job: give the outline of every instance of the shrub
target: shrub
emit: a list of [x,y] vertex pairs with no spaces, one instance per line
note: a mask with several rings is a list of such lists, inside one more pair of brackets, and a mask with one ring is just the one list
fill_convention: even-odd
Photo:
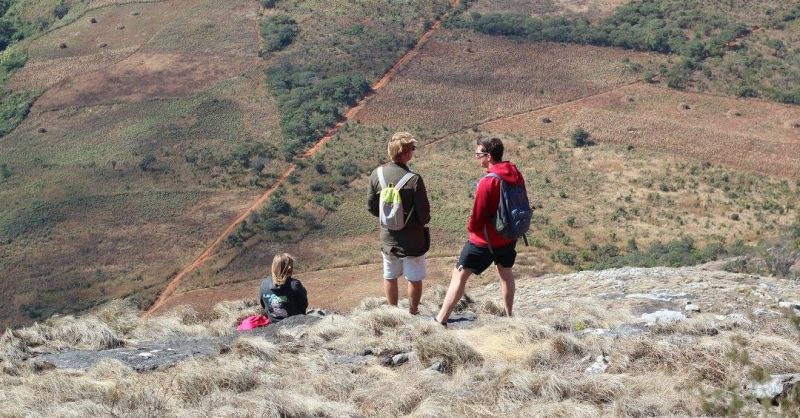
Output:
[[298,24],[291,16],[282,14],[267,17],[261,24],[260,31],[261,36],[264,42],[263,48],[261,54],[277,51],[285,48],[292,42],[299,32]]
[[274,8],[277,2],[277,0],[261,0],[260,2],[261,6],[268,9],[273,8]]
[[147,154],[147,155],[143,157],[139,164],[139,168],[143,171],[148,171],[153,165],[157,160],[156,157],[151,154]]
[[61,2],[63,3],[57,4],[53,10],[53,14],[57,19],[61,19],[67,15],[69,11],[69,5],[66,5],[68,4]]
[[7,178],[11,177],[12,173],[6,163],[2,163],[4,164],[0,164],[0,175],[1,173],[3,179],[7,179]]
[[575,266],[577,259],[575,253],[569,251],[559,250],[551,254],[551,260],[558,263],[570,266]]
[[12,43],[18,39],[19,34],[15,26],[11,23],[3,19],[0,19],[0,51],[4,50]]
[[340,163],[337,167],[338,172],[344,177],[348,178],[353,176],[358,173],[358,166],[353,163],[349,162],[343,162],[345,163]]
[[276,196],[272,198],[267,206],[265,213],[274,214],[290,215],[294,212],[294,208],[284,199]]
[[0,62],[0,83],[7,79],[14,71],[24,66],[27,60],[27,56],[23,53],[14,51],[3,54],[2,59]]
[[310,190],[314,192],[321,193],[331,193],[335,190],[333,188],[327,180],[319,180],[314,183],[310,186]]
[[0,137],[9,133],[20,124],[28,114],[31,106],[35,97],[34,92],[14,92],[6,91],[0,93]]
[[339,199],[335,196],[331,194],[326,194],[322,195],[319,195],[314,198],[314,202],[329,211],[334,211],[339,204]]
[[574,147],[582,147],[586,146],[591,145],[590,135],[587,131],[582,128],[577,128],[571,133],[570,138],[571,145]]
[[266,218],[262,220],[261,225],[264,230],[270,232],[274,232],[288,230],[290,229],[290,225],[289,225],[284,222],[276,216]]

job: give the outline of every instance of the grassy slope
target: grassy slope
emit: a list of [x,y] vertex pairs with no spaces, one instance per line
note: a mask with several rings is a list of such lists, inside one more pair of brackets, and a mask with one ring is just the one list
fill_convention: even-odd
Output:
[[[548,71],[560,72],[549,53],[571,63],[564,56],[579,53],[570,46],[521,47],[513,42],[460,32],[444,32],[386,89],[373,99],[342,132],[294,176],[283,197],[297,210],[324,216],[317,231],[296,223],[289,230],[255,234],[242,248],[229,248],[183,286],[187,289],[255,279],[263,271],[265,256],[286,249],[299,257],[304,271],[376,262],[376,221],[364,209],[365,175],[384,158],[385,142],[395,130],[412,130],[423,143],[437,143],[419,149],[411,165],[425,177],[434,210],[431,224],[434,242],[431,256],[455,255],[465,238],[464,227],[470,206],[472,185],[481,174],[470,157],[475,139],[481,135],[502,134],[508,146],[507,158],[521,166],[537,211],[533,228],[534,246],[519,249],[530,256],[529,262],[550,269],[565,269],[551,258],[559,250],[575,254],[578,264],[586,266],[598,257],[597,250],[611,244],[624,251],[632,237],[641,249],[657,240],[668,241],[686,234],[695,238],[698,246],[720,241],[730,244],[739,239],[748,244],[776,235],[781,226],[794,221],[800,190],[796,179],[771,178],[762,174],[718,166],[704,161],[725,162],[722,156],[735,154],[738,144],[721,145],[730,151],[717,156],[698,153],[717,148],[704,146],[678,156],[663,145],[673,132],[684,133],[693,129],[712,134],[696,138],[679,136],[687,144],[725,144],[732,129],[762,141],[792,141],[792,131],[781,122],[794,111],[791,107],[704,96],[675,96],[666,90],[634,86],[569,105],[548,107],[539,111],[481,125],[483,132],[470,128],[459,130],[508,111],[508,102],[524,110],[569,99],[614,88],[641,73],[626,68],[625,62],[658,62],[658,57],[590,49],[593,60],[586,68],[624,68],[621,81],[592,84],[579,77],[584,86],[565,78],[555,88],[542,81],[544,72],[518,73],[513,90],[503,78],[485,78],[481,90],[501,92],[505,101],[492,96],[482,101],[470,86],[485,73],[478,67],[440,64],[461,62],[464,55],[477,62],[491,62],[506,71],[506,64],[516,70],[516,61],[549,62]],[[641,113],[664,118],[677,125],[661,131],[659,125],[637,121],[637,148],[603,143],[580,150],[569,145],[568,135],[577,125],[610,127],[591,131],[605,142],[629,142],[616,131],[629,126],[614,117]],[[746,168],[774,173],[767,160],[755,159]],[[582,115],[596,106],[610,111],[593,120]],[[357,166],[359,174],[342,175],[347,165]],[[578,65],[565,74],[591,74]],[[693,111],[680,110],[678,101],[691,102]],[[516,51],[519,56],[510,60],[503,51]],[[736,106],[742,109],[738,117],[727,113]],[[320,183],[330,184],[329,178],[335,179],[330,189],[320,189]],[[324,209],[323,200],[331,202],[331,211]],[[548,124],[539,119],[548,116],[554,120]],[[540,86],[554,89],[541,93]]]
[[[86,107],[76,95],[75,105],[34,114],[15,132],[0,141],[0,154],[11,175],[0,182],[0,232],[4,257],[1,265],[4,292],[14,297],[0,315],[6,325],[48,315],[53,312],[81,310],[108,299],[134,294],[146,305],[173,271],[188,260],[237,209],[270,184],[287,163],[271,157],[282,141],[273,100],[264,86],[264,68],[279,61],[336,62],[373,79],[383,72],[423,30],[423,24],[443,11],[448,2],[436,1],[402,5],[376,1],[366,4],[348,5],[326,2],[314,5],[285,3],[285,10],[301,22],[301,36],[290,49],[268,57],[267,62],[201,90],[187,83],[176,97],[148,97],[145,101],[107,102]],[[70,67],[85,64],[89,70],[121,62],[129,53],[211,56],[242,62],[253,61],[258,51],[258,4],[254,1],[227,3],[190,0],[166,3],[113,5],[87,13],[71,24],[29,42],[30,64],[62,81],[77,74]],[[22,70],[18,83],[53,85]],[[363,34],[349,35],[352,24],[362,24],[369,29]],[[268,164],[258,173],[249,166],[258,159]],[[374,37],[372,26],[381,24],[381,37]],[[392,49],[380,47],[391,39]],[[101,77],[95,83],[115,82]],[[68,48],[57,48],[61,41],[68,43]],[[388,27],[395,37],[385,36]]]

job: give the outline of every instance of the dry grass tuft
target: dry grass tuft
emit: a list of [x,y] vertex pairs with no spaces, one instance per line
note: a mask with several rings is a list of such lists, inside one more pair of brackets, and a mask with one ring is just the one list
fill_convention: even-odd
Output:
[[484,359],[482,355],[464,341],[452,333],[446,332],[444,329],[422,335],[413,342],[413,348],[423,365],[429,365],[437,361],[442,361],[446,373],[452,373],[459,368],[468,365],[479,365],[483,363]]
[[505,309],[501,301],[494,299],[485,299],[478,305],[477,313],[482,314],[486,314],[496,316],[505,316]]
[[274,344],[265,340],[266,339],[255,337],[240,337],[233,346],[233,352],[241,357],[255,357],[263,361],[275,361],[279,353],[278,347]]
[[733,118],[742,116],[742,112],[740,110],[736,109],[731,109],[726,112],[726,116],[729,118]]
[[719,333],[721,326],[713,315],[704,314],[680,321],[668,321],[670,322],[659,321],[652,325],[650,328],[653,333],[660,334],[675,334],[698,335],[706,335],[713,336]]
[[184,402],[197,403],[201,399],[216,390],[228,390],[238,393],[250,390],[261,383],[262,374],[260,370],[262,362],[247,358],[234,361],[229,357],[220,357],[209,361],[202,361],[190,359],[175,367],[172,391],[178,395]]
[[26,342],[27,347],[42,347],[51,350],[60,350],[66,348],[88,349],[97,350],[118,347],[124,344],[122,336],[101,320],[91,315],[80,318],[76,318],[72,316],[54,316],[48,319],[43,323],[36,323],[30,327],[17,331],[16,335]]
[[531,346],[528,356],[524,363],[532,370],[548,370],[564,368],[574,368],[575,366],[582,357],[586,356],[589,351],[584,342],[570,335],[561,333],[556,335],[548,340]]
[[[693,416],[700,415],[702,411],[699,399],[691,388],[695,385],[691,380],[654,372],[650,372],[645,379],[636,379],[628,378],[625,382],[625,391],[612,402],[612,415],[620,417],[667,416]],[[691,397],[686,395],[692,393]]]

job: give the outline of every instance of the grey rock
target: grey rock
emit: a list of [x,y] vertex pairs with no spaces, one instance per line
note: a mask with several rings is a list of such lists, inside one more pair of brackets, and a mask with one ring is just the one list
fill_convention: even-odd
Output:
[[752,315],[758,317],[767,317],[774,318],[779,317],[782,315],[779,313],[768,309],[762,308],[758,308],[753,310]]
[[465,312],[461,313],[454,313],[448,318],[447,325],[448,329],[467,329],[474,328],[477,317],[475,313],[469,312]]
[[779,302],[778,306],[781,308],[788,309],[793,309],[799,311],[800,311],[800,302],[796,301],[781,301],[783,302]]
[[401,353],[396,355],[395,355],[391,358],[390,365],[394,367],[396,367],[406,363],[409,359],[409,353]]
[[604,373],[607,369],[609,365],[607,358],[603,355],[596,356],[595,362],[586,369],[585,368],[585,373],[590,374],[599,374]]
[[230,340],[225,338],[199,337],[190,338],[186,337],[143,343],[135,347],[125,347],[99,351],[87,350],[66,350],[58,353],[43,355],[32,360],[33,366],[39,368],[43,364],[49,364],[56,368],[87,370],[102,359],[110,358],[118,360],[128,365],[135,370],[140,371],[152,370],[171,366],[190,357],[206,357],[218,355],[222,349],[230,344]]
[[279,331],[284,328],[313,324],[320,320],[320,317],[305,315],[297,315],[272,325],[238,333],[230,336],[212,337],[189,337],[185,336],[168,338],[162,340],[141,342],[133,346],[98,351],[69,349],[56,353],[41,355],[30,360],[32,365],[36,368],[53,368],[87,370],[103,359],[109,358],[118,360],[128,365],[136,371],[145,371],[169,367],[191,357],[208,357],[227,352],[240,335],[259,336],[268,340],[277,341]]
[[688,312],[699,313],[701,312],[700,306],[692,303],[688,303],[684,308],[684,310]]
[[651,313],[646,313],[641,315],[641,319],[645,320],[650,325],[658,323],[672,322],[685,320],[686,316],[682,313],[678,311],[668,310],[661,310]]
[[777,403],[781,397],[785,395],[796,385],[800,382],[800,374],[781,374],[777,375],[771,375],[769,379],[765,382],[750,382],[746,387],[754,397],[759,400],[768,400],[773,403]]
[[445,362],[441,360],[437,360],[432,364],[428,368],[428,370],[434,371],[440,373],[445,373],[446,371],[446,366]]
[[668,291],[658,291],[660,292],[648,293],[637,293],[629,294],[624,297],[629,298],[636,298],[647,299],[657,301],[663,301],[667,302],[677,298],[685,297],[688,295],[685,293],[672,293]]

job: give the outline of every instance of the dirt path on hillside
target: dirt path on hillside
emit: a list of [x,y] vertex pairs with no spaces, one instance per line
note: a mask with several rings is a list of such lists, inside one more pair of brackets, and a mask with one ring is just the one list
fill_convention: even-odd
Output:
[[[222,232],[192,263],[180,270],[159,295],[155,301],[146,312],[148,316],[157,310],[170,298],[182,281],[184,277],[205,263],[213,254],[219,246],[233,231],[243,221],[256,209],[265,202],[271,195],[287,178],[297,167],[292,163],[277,180],[274,185],[259,197],[232,222]],[[320,151],[325,144],[334,138],[336,134],[348,120],[354,117],[375,94],[389,83],[391,79],[395,77],[402,67],[419,54],[420,50],[441,26],[443,21],[450,13],[445,13],[426,31],[412,48],[408,51],[377,81],[371,87],[371,93],[364,97],[344,115],[343,119],[331,128],[308,150],[303,154],[302,158],[308,158]],[[454,7],[458,6],[460,0],[453,0],[450,4]]]

